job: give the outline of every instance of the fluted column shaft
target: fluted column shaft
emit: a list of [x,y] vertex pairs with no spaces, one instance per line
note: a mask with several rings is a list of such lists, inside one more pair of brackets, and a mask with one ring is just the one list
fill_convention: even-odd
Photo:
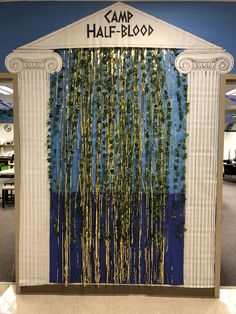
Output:
[[[190,104],[190,112],[187,119],[187,127],[189,135],[187,142],[188,157],[186,166],[187,170],[186,177],[186,223],[184,263],[184,285],[191,287],[212,287],[214,283],[214,266],[216,195],[218,139],[219,97],[219,81],[220,73],[226,73],[231,70],[233,63],[232,57],[228,53],[218,52],[185,51],[176,58],[176,66],[180,73],[188,73],[188,97]],[[49,93],[49,74],[61,69],[61,57],[52,51],[26,51],[18,50],[6,57],[6,65],[9,72],[18,73],[19,87],[20,152],[20,220],[19,285],[46,284],[49,280],[49,227],[50,219],[48,173],[46,142],[47,128],[46,128]]]
[[186,161],[186,204],[185,223],[186,231],[184,239],[184,285],[190,287],[214,287],[214,281],[215,239],[215,229],[217,186],[218,144],[219,118],[219,98],[220,88],[219,86],[220,74],[229,72],[232,68],[233,64],[233,60],[231,56],[224,52],[213,52],[187,51],[180,54],[176,59],[176,67],[182,73],[188,74],[188,100],[190,104],[190,110],[187,119],[187,131],[189,135],[187,139],[187,149],[188,157]]
[[48,106],[50,90],[50,73],[60,70],[62,62],[59,55],[50,51],[16,51],[7,56],[6,61],[6,66],[10,73],[18,73],[19,105],[20,157],[20,219],[19,242],[19,286],[44,284],[49,282],[49,241],[50,219],[50,204],[48,174],[47,149],[46,141],[47,133]]

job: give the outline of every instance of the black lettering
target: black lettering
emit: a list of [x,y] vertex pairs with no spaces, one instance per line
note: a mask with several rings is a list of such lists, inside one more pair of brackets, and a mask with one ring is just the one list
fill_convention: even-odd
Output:
[[94,23],[92,29],[90,29],[90,25],[88,24],[87,24],[87,38],[91,37],[90,36],[90,32],[91,33],[93,34],[93,38],[97,37],[96,36],[95,32],[96,30],[96,26]]
[[139,32],[139,27],[136,25],[133,30],[134,35],[137,36]]
[[104,37],[106,38],[110,38],[110,27],[106,27],[105,25],[104,30]]
[[113,10],[109,10],[105,15],[105,17],[104,15],[105,19],[109,22],[107,23],[110,23],[110,21],[108,17],[108,16],[112,11]]
[[111,21],[112,22],[118,22],[116,11],[114,11],[113,14]]
[[129,23],[128,28],[128,37],[133,37],[134,36],[131,30],[131,26]]
[[116,26],[110,26],[110,37],[112,37],[112,34],[115,33]]
[[148,29],[148,36],[150,36],[154,30],[149,24]]
[[100,26],[96,35],[96,37],[104,37],[103,34],[102,27]]
[[125,25],[121,24],[121,34],[122,38],[126,36],[127,36],[127,27]]
[[126,11],[122,12],[123,11],[120,11],[119,18],[119,22],[127,23],[128,21],[127,20],[127,16]]
[[146,25],[145,27],[144,23],[140,30],[143,36],[147,33],[147,30],[148,32]]
[[132,13],[128,11],[127,14],[128,12],[128,24],[133,16],[133,14]]

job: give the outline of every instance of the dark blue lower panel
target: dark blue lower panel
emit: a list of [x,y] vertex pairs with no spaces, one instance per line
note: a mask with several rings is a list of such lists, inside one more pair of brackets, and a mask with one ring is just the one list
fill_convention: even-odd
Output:
[[[100,205],[96,204],[95,198],[91,195],[90,204],[86,210],[77,205],[81,203],[76,194],[72,193],[68,197],[70,201],[69,232],[69,283],[104,283],[127,284],[160,284],[183,285],[183,279],[184,220],[184,196],[180,194],[171,194],[166,197],[166,206],[161,212],[149,207],[153,202],[148,201],[146,195],[142,193],[142,201],[139,208],[137,208],[137,195],[132,196],[133,209],[128,216],[128,231],[125,238],[122,234],[124,216],[116,212],[112,205],[112,195],[102,199]],[[51,192],[50,257],[50,283],[64,283],[65,249],[65,220],[65,196]]]

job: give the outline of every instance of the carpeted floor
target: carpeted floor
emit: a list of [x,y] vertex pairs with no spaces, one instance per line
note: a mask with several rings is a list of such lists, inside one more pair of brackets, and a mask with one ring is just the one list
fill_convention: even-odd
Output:
[[14,207],[9,205],[3,209],[1,206],[1,200],[0,203],[0,282],[14,282],[15,280],[15,223],[15,216]]
[[236,286],[236,178],[230,182],[226,181],[223,184],[223,195],[222,218],[222,228],[221,235],[222,239],[221,256],[221,286]]

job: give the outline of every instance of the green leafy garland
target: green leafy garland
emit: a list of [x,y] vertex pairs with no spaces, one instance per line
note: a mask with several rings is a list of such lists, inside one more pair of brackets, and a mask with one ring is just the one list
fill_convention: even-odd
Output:
[[[80,281],[85,284],[93,282],[97,283],[101,282],[101,250],[105,247],[106,282],[110,282],[112,276],[114,283],[130,283],[132,271],[136,283],[142,282],[142,266],[145,260],[145,280],[150,283],[164,283],[165,250],[167,246],[166,231],[166,200],[170,192],[169,180],[170,172],[170,156],[173,144],[172,98],[176,97],[178,105],[178,123],[175,133],[184,131],[184,137],[174,143],[173,180],[173,190],[177,192],[180,182],[184,182],[186,170],[184,165],[180,167],[180,159],[186,159],[186,126],[185,119],[189,106],[186,101],[187,87],[180,74],[177,75],[178,89],[175,96],[171,95],[166,78],[165,51],[157,49],[109,48],[96,49],[72,49],[63,52],[64,65],[62,72],[53,76],[51,84],[51,93],[49,108],[48,136],[47,140],[50,182],[52,191],[57,192],[59,200],[64,199],[64,222],[60,217],[60,201],[57,202],[57,216],[53,224],[59,244],[61,231],[63,235],[63,274],[66,286],[70,281],[70,257],[71,243],[77,244],[79,233],[81,237],[82,271]],[[172,219],[175,220],[184,214],[177,211],[179,204],[175,201],[172,210]],[[183,235],[181,224],[176,221],[177,236],[182,239]],[[76,187],[73,186],[74,166],[78,171]],[[82,229],[78,231],[77,216],[82,216]],[[95,218],[93,214],[93,196],[96,201]],[[76,150],[79,154],[76,167],[74,156]],[[131,266],[132,253],[135,261],[133,271]],[[91,264],[91,255],[94,255],[94,271]],[[144,239],[149,239],[151,245],[145,245]],[[185,183],[180,193],[185,194]],[[145,211],[142,205],[145,194]],[[96,147],[96,155],[94,158],[94,147]],[[184,206],[185,196],[182,200]]]

